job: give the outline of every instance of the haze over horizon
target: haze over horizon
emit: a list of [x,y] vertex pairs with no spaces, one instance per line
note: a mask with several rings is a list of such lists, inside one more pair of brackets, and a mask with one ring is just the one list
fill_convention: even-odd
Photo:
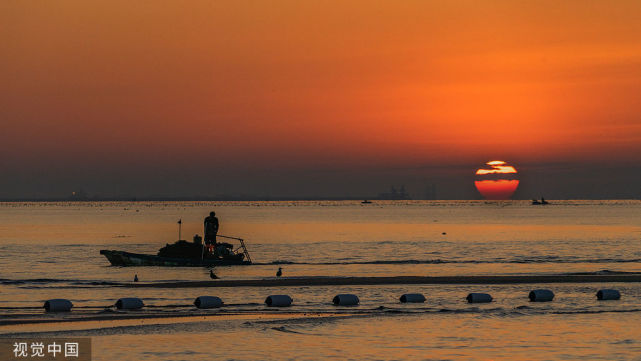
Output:
[[378,1],[282,1],[277,8],[266,2],[237,1],[145,2],[67,0],[0,3],[0,77],[4,85],[0,90],[0,198],[61,197],[82,189],[91,195],[150,197],[210,196],[236,194],[277,197],[373,196],[394,186],[405,185],[413,198],[421,198],[428,186],[434,183],[438,199],[480,199],[474,185],[474,171],[489,160],[507,160],[518,169],[520,184],[513,198],[641,198],[641,1],[492,2]]

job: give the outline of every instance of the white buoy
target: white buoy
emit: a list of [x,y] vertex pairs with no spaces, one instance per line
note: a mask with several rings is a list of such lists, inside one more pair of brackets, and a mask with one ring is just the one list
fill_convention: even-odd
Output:
[[272,307],[288,307],[292,305],[293,299],[288,295],[269,295],[265,300],[266,305]]
[[138,298],[120,298],[116,303],[116,307],[119,309],[139,309],[144,307],[144,304],[142,300]]
[[334,305],[347,306],[354,305],[358,305],[360,301],[359,302],[359,298],[355,295],[351,294],[339,294],[334,297],[333,300]]
[[195,299],[194,304],[197,308],[204,309],[214,308],[218,308],[222,307],[223,303],[223,302],[219,297],[213,296],[200,296]]
[[554,293],[552,291],[545,289],[536,289],[538,290],[534,290],[529,293],[529,297],[530,301],[535,302],[545,302],[552,301],[554,297]]
[[403,294],[400,298],[400,302],[405,303],[422,303],[426,301],[426,299],[424,295],[417,293],[412,293],[408,294]]
[[470,293],[466,298],[469,303],[483,303],[492,302],[493,299],[491,295],[484,293]]
[[66,299],[52,299],[46,301],[43,306],[47,312],[69,312],[73,306],[72,302]]
[[610,289],[603,289],[598,291],[596,295],[598,300],[619,300],[621,296],[619,291],[618,290]]

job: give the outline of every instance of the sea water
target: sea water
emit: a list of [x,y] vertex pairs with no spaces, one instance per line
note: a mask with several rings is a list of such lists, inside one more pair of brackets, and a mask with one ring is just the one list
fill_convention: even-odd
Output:
[[[164,315],[165,321],[146,319],[126,322],[109,320],[29,325],[0,324],[0,335],[92,336],[95,360],[316,359],[327,357],[352,359],[638,359],[641,351],[641,336],[637,327],[641,318],[641,286],[635,283],[607,284],[412,285],[201,288],[122,288],[115,285],[131,282],[137,273],[140,283],[210,280],[207,268],[113,267],[99,252],[101,248],[155,254],[159,248],[178,239],[178,219],[182,220],[181,238],[189,240],[196,234],[202,235],[203,219],[211,211],[216,211],[221,223],[220,234],[244,238],[255,265],[218,267],[214,270],[221,279],[272,279],[280,266],[285,277],[529,275],[613,272],[641,272],[641,201],[558,201],[533,207],[529,202],[439,201],[375,201],[370,205],[354,201],[262,202],[91,202],[69,203],[0,203],[0,317],[8,320],[42,314],[43,300],[66,297],[74,302],[73,317],[92,317],[114,311],[112,306],[119,297],[140,296],[148,307],[136,314]],[[230,317],[194,319],[182,317],[194,313],[193,299],[201,295],[217,295],[225,301],[226,307],[213,312]],[[294,297],[294,307],[268,312],[262,302],[267,295],[284,293]],[[550,288],[557,295],[552,303],[530,303],[526,295],[533,288]],[[355,293],[362,299],[358,307],[336,308],[330,301],[337,293]],[[604,287],[620,289],[623,298],[618,301],[596,301],[595,291]],[[492,293],[494,303],[470,306],[464,298],[470,292]],[[425,304],[401,305],[397,297],[408,292],[425,294]],[[51,318],[70,316],[44,315]]]

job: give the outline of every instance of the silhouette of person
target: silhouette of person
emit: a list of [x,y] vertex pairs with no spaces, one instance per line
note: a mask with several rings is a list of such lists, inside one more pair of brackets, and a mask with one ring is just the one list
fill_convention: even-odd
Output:
[[202,245],[202,237],[200,237],[197,233],[193,238],[193,242],[197,245]]
[[209,216],[205,218],[204,223],[205,244],[216,244],[216,237],[219,227],[219,222],[217,217],[215,217],[215,212],[210,212]]

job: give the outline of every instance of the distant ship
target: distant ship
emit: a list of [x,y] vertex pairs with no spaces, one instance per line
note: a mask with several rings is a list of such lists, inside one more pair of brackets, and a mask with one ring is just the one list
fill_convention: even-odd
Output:
[[532,201],[532,205],[546,205],[550,203],[546,201],[545,198],[542,197],[540,201],[536,199],[533,199]]
[[409,200],[411,199],[409,195],[406,191],[404,185],[402,185],[398,191],[394,186],[390,186],[390,192],[384,193],[379,193],[377,199],[382,200]]
[[371,204],[372,202],[368,200],[364,200],[360,203],[365,204]]

